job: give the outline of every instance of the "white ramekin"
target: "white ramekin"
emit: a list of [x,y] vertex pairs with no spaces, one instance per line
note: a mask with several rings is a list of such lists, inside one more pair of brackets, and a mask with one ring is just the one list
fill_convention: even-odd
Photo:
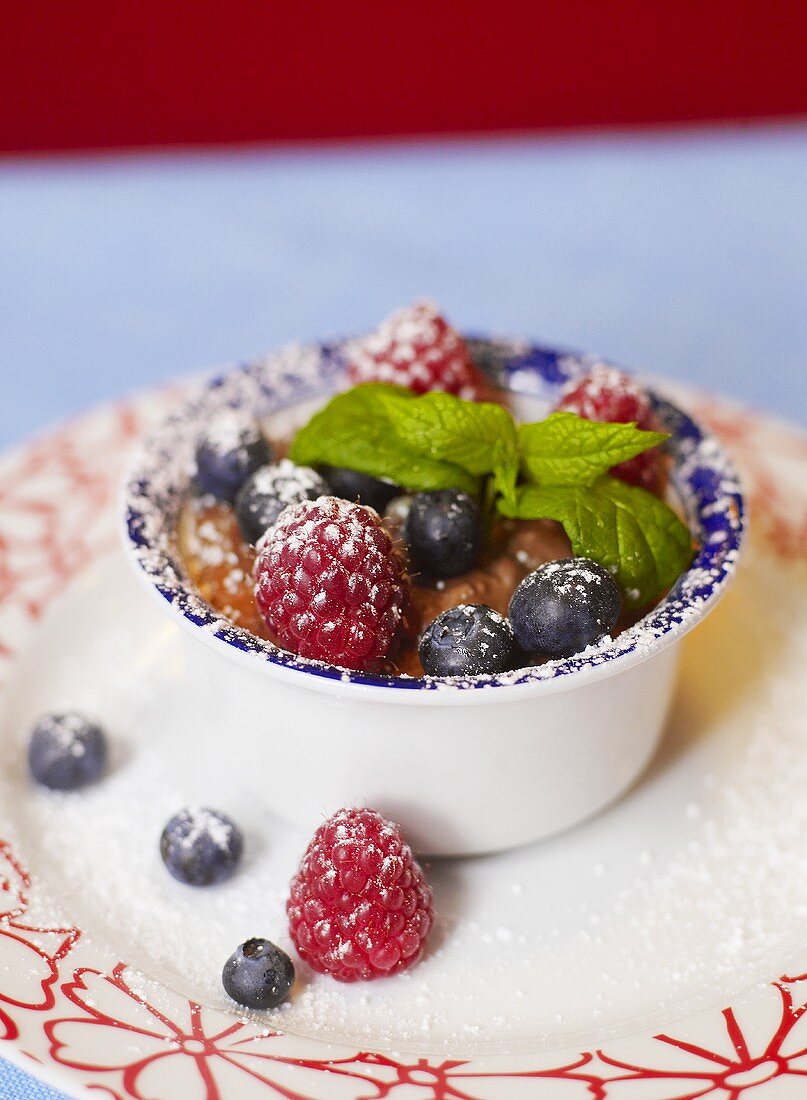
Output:
[[[148,440],[133,465],[125,486],[125,543],[136,574],[187,632],[187,691],[217,696],[217,714],[227,714],[227,728],[207,731],[196,766],[202,769],[240,768],[246,798],[260,799],[273,811],[310,832],[324,816],[347,804],[369,804],[402,824],[416,851],[436,855],[458,855],[500,850],[553,834],[591,815],[620,795],[637,778],[656,748],[669,708],[681,638],[714,608],[733,572],[744,531],[743,502],[735,472],[718,443],[676,407],[654,394],[658,414],[670,436],[671,479],[699,547],[693,562],[661,604],[634,627],[578,656],[502,676],[458,680],[385,678],[347,672],[290,655],[220,618],[188,586],[175,550],[175,520],[192,482],[195,439],[209,417],[222,406],[247,407],[264,419],[283,418],[291,425],[345,382],[340,344],[289,348],[207,380]],[[544,413],[567,381],[590,368],[592,358],[532,346],[474,341],[475,354],[532,417]]]

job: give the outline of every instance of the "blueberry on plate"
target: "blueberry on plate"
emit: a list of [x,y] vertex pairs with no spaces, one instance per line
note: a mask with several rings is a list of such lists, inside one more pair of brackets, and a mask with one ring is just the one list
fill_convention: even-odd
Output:
[[463,492],[451,489],[415,493],[406,521],[406,539],[414,570],[436,578],[452,577],[464,573],[475,564],[482,544],[482,524],[478,506],[471,496]]
[[222,974],[223,986],[228,995],[241,1006],[254,1009],[267,1009],[274,1008],[286,999],[293,985],[295,976],[294,966],[289,956],[269,940],[261,938],[252,938],[241,944],[225,963]]
[[232,502],[242,484],[255,470],[271,461],[271,449],[256,421],[235,409],[225,409],[213,417],[197,441],[196,452],[196,482],[202,492],[209,493],[223,501]]
[[84,787],[98,780],[106,769],[108,752],[106,736],[100,725],[76,711],[47,714],[39,718],[33,728],[28,745],[28,761],[30,774],[40,784],[53,790],[72,790]]
[[327,480],[333,495],[354,502],[370,506],[381,515],[390,501],[402,492],[399,486],[387,481],[347,468],[324,466],[320,469]]
[[280,513],[286,506],[300,503],[304,500],[313,500],[330,492],[323,478],[311,468],[298,466],[288,459],[283,459],[279,462],[259,467],[244,483],[239,490],[235,502],[236,515],[241,532],[247,542],[254,545],[276,521]]
[[160,842],[160,852],[165,865],[174,878],[187,885],[204,886],[223,882],[232,876],[242,856],[244,844],[241,830],[228,816],[218,811],[206,808],[185,808],[172,817],[163,830]]
[[469,676],[500,673],[513,669],[516,652],[514,636],[509,622],[489,606],[481,604],[455,606],[443,612],[432,621],[421,636],[419,647],[419,656],[426,675],[443,676]]
[[509,607],[509,617],[517,642],[527,653],[538,653],[553,657],[569,656],[579,652],[611,632],[618,619],[621,608],[620,590],[612,574],[598,564],[585,558],[570,558],[550,562],[540,567],[523,579],[514,592]]

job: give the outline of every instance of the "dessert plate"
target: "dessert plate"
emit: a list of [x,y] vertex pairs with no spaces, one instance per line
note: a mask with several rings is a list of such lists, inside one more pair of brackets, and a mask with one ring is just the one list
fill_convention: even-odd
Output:
[[[286,946],[283,904],[286,885],[307,838],[239,800],[239,758],[227,776],[182,767],[194,737],[203,758],[205,736],[227,737],[227,713],[202,713],[187,692],[176,632],[132,581],[116,543],[116,492],[131,446],[178,396],[164,390],[96,411],[7,455],[0,467],[0,1054],[73,1095],[142,1100],[374,1100],[521,1100],[657,1100],[703,1097],[778,1100],[807,1094],[807,728],[804,722],[807,651],[807,438],[793,427],[661,381],[663,389],[709,424],[727,443],[745,476],[752,520],[750,545],[732,591],[701,629],[688,638],[671,724],[651,768],[615,807],[562,837],[506,854],[430,865],[439,920],[428,955],[410,974],[347,988],[302,971],[291,1004],[262,1018],[237,1012],[220,991],[219,972],[231,949],[249,935],[266,935]],[[91,709],[104,721],[116,746],[109,778],[90,791],[66,796],[33,789],[24,772],[24,744],[32,717],[59,704]],[[155,847],[164,819],[186,802],[202,800],[232,812],[245,827],[250,858],[233,882],[206,892],[183,888],[165,875]],[[305,783],[305,776],[268,776],[267,783]]]

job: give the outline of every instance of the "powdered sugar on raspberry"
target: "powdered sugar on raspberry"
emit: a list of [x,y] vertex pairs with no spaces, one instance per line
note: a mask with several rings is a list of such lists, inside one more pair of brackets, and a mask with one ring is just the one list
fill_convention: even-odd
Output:
[[409,387],[418,393],[442,390],[470,400],[479,396],[481,378],[473,364],[464,339],[439,313],[435,303],[424,301],[394,312],[372,333],[350,343],[347,349],[349,378],[355,383],[374,381],[392,383]]
[[623,371],[607,363],[595,363],[582,379],[574,379],[565,387],[558,403],[558,408],[569,410],[586,419],[619,423],[635,422],[640,428],[647,429],[652,427],[654,420],[652,404],[646,392],[638,383]]
[[365,981],[402,972],[417,963],[433,921],[432,893],[398,826],[369,809],[342,808],[318,828],[292,881],[287,908],[292,938],[302,958],[318,972],[326,973],[343,982]]
[[373,670],[387,656],[400,629],[409,598],[409,584],[402,557],[374,510],[339,498],[325,496],[286,507],[265,537],[255,564],[255,600],[269,630],[289,651],[356,670]]

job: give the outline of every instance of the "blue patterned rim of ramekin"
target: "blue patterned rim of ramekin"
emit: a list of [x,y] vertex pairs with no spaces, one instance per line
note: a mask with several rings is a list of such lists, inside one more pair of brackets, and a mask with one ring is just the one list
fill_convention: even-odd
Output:
[[[665,446],[672,458],[671,479],[699,548],[693,561],[660,604],[634,626],[576,656],[496,676],[460,678],[378,676],[350,671],[293,655],[233,624],[207,605],[185,579],[174,545],[179,510],[192,485],[195,441],[203,424],[221,407],[245,408],[264,417],[325,396],[345,386],[343,343],[291,346],[209,378],[144,444],[124,488],[126,530],[131,552],[146,578],[187,622],[236,650],[270,664],[345,683],[405,690],[474,689],[539,683],[604,664],[637,651],[651,653],[655,646],[686,630],[703,614],[704,606],[720,594],[734,570],[745,527],[743,500],[736,473],[720,445],[683,411],[654,393],[653,398],[660,421],[671,436]],[[475,360],[497,384],[517,395],[538,399],[551,408],[564,384],[586,372],[600,358],[514,341],[468,338]]]

